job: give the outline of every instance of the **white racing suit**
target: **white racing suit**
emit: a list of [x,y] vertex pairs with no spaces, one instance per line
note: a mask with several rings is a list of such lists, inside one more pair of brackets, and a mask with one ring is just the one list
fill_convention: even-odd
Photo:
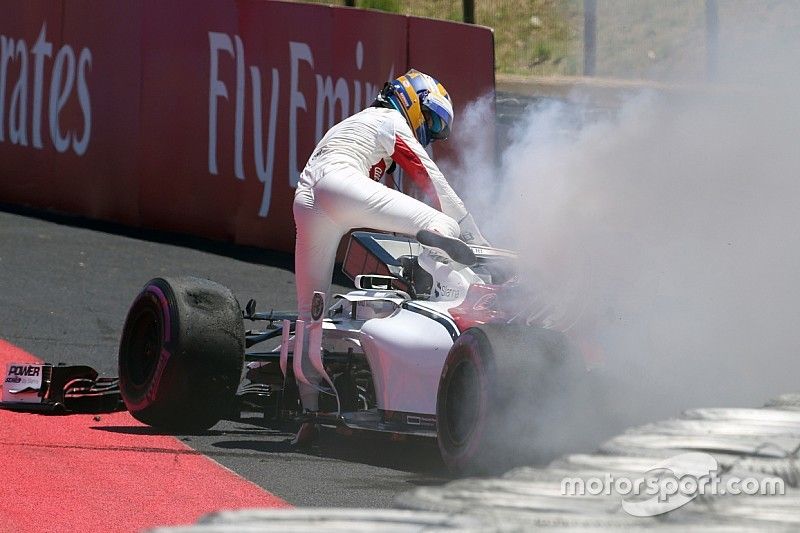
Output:
[[[300,176],[295,195],[293,210],[296,227],[295,268],[299,318],[307,324],[311,321],[311,304],[314,291],[329,292],[337,248],[342,237],[353,228],[362,227],[414,236],[419,230],[426,229],[451,237],[469,233],[483,241],[464,205],[416,138],[402,115],[393,109],[371,107],[351,116],[329,130],[316,147]],[[440,211],[378,182],[393,161],[402,168],[406,175],[432,199]],[[317,411],[316,393],[303,383],[299,384],[304,409]],[[305,377],[319,380],[314,371],[303,364]]]

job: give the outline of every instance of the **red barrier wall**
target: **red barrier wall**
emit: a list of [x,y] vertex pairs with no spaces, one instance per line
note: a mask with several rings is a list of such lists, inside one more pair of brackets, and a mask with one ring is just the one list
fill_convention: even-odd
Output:
[[[50,139],[48,106],[52,61],[38,69],[31,50],[42,36],[42,46],[51,48],[50,56],[61,48],[62,1],[32,0],[27,2],[4,2],[0,6],[3,15],[0,19],[0,173],[0,200],[11,203],[26,204],[49,208],[54,206],[51,185],[55,178],[54,157],[56,152]],[[41,72],[40,83],[36,83],[36,71]],[[39,115],[34,126],[34,115]]]
[[63,23],[63,42],[74,49],[76,60],[76,84],[59,117],[60,129],[73,138],[70,149],[56,155],[53,188],[54,196],[52,206],[58,210],[135,225],[140,222],[136,197],[140,177],[138,168],[140,119],[141,39],[140,31],[141,11],[137,0],[120,0],[112,2],[98,2],[94,0],[66,0]]
[[436,75],[452,93],[458,111],[469,101],[494,89],[493,34],[486,28],[353,9],[258,0],[61,0],[0,1],[0,163],[0,202],[22,204],[109,220],[284,250],[293,248],[294,230],[291,212],[294,182],[318,139],[332,124],[370,104],[383,82],[412,66]]

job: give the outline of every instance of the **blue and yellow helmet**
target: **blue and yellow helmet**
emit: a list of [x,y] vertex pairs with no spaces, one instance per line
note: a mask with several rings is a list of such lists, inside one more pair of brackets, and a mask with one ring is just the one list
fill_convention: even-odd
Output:
[[387,83],[382,95],[392,106],[403,114],[419,142],[425,147],[434,140],[444,140],[449,136],[454,118],[452,103],[448,93],[441,83],[432,77],[416,70],[412,69],[405,74]]

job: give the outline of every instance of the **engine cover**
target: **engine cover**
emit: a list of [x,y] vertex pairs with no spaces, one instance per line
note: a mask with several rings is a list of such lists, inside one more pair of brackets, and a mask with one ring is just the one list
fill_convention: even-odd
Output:
[[405,309],[401,309],[390,317],[365,321],[361,331],[363,349],[372,370],[378,408],[386,410],[428,414],[435,414],[439,380],[444,363],[453,342],[451,334],[442,324],[421,314]]

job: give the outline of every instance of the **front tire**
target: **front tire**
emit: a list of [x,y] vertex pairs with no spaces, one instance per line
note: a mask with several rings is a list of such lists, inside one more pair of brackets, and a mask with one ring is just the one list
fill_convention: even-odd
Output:
[[190,432],[208,429],[231,411],[243,366],[245,339],[242,315],[238,302],[227,288],[212,281],[190,277],[176,278],[156,278],[148,282],[134,301],[127,316],[120,345],[119,356],[120,389],[125,405],[136,419],[149,425],[172,432]]
[[569,424],[567,404],[570,387],[577,386],[576,377],[583,372],[582,364],[577,364],[565,338],[558,332],[530,327],[486,325],[465,330],[451,348],[442,371],[437,398],[437,423],[439,448],[445,464],[455,475],[494,473],[516,466],[538,462],[563,452],[561,438],[553,438],[558,432],[558,424]]

